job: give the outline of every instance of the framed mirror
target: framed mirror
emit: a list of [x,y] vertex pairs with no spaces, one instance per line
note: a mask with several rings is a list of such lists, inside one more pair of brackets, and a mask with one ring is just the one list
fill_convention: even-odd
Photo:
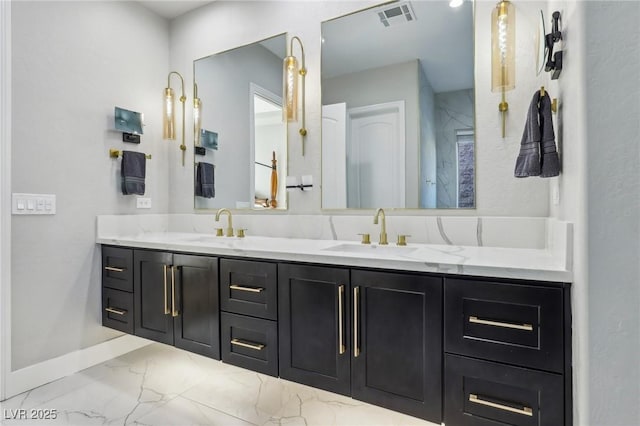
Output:
[[475,136],[474,41],[473,2],[466,1],[456,8],[450,7],[448,0],[394,2],[361,11],[322,23],[322,209],[364,208],[475,208]]
[[216,209],[224,207],[238,209],[286,209],[287,141],[286,125],[282,119],[282,98],[283,60],[286,54],[286,34],[281,34],[267,39],[202,58],[194,61],[194,96],[200,100],[198,111],[194,116],[194,205],[196,209]]

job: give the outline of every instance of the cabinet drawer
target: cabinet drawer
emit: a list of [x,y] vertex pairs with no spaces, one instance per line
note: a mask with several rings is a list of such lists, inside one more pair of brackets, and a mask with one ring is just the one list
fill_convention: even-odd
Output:
[[445,279],[445,352],[465,355],[561,373],[564,365],[563,336],[563,298],[562,289],[555,288],[454,279]]
[[132,293],[106,288],[102,288],[102,325],[108,327],[131,334],[135,333],[134,332],[133,297]]
[[133,250],[111,247],[102,246],[102,283],[103,287],[107,287],[128,292],[133,292]]
[[277,265],[272,263],[251,261],[222,259],[220,263],[220,282],[221,310],[273,320],[277,320]]
[[273,376],[278,376],[278,356],[277,323],[273,321],[253,318],[245,316],[221,312],[221,352],[223,362]]
[[525,426],[559,426],[564,424],[563,375],[543,372],[448,354],[445,357],[445,412],[444,421],[446,425],[465,426],[489,426],[502,425]]

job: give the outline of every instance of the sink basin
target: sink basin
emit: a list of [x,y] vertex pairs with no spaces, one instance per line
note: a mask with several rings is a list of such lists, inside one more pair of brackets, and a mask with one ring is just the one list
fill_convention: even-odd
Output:
[[322,250],[328,251],[332,251],[352,253],[374,255],[406,255],[416,250],[416,247],[391,245],[365,244],[341,244],[329,247]]

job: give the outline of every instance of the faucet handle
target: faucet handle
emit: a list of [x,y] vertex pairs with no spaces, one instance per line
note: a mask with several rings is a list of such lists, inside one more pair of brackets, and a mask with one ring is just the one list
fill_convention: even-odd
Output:
[[362,236],[361,244],[369,244],[371,243],[370,238],[370,234],[368,233],[359,233],[358,235]]
[[216,236],[218,237],[222,237],[223,235],[223,228],[215,228],[216,232]]
[[406,238],[411,236],[412,235],[407,235],[399,234],[397,237],[397,246],[405,246],[407,245]]
[[248,229],[244,228],[238,228],[237,231],[237,237],[240,238],[244,238],[245,236],[245,231]]

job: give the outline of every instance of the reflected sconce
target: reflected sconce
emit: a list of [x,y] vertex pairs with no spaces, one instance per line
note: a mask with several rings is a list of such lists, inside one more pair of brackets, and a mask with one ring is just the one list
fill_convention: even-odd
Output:
[[193,107],[194,129],[194,145],[199,147],[201,144],[200,136],[201,132],[202,112],[202,103],[198,95],[198,88],[196,83],[194,83],[194,94]]
[[515,9],[512,3],[507,0],[502,0],[497,4],[492,13],[491,23],[492,27],[492,92],[502,91],[502,99],[499,105],[499,110],[502,116],[502,137],[505,138],[505,128],[506,114],[508,110],[505,93],[515,88]]
[[[305,78],[307,71],[305,64],[305,57],[303,44],[297,36],[291,38],[288,54],[284,60],[283,85],[283,98],[284,102],[283,117],[283,122],[297,122],[298,118],[298,81],[300,76],[301,106],[301,126],[298,133],[302,136],[302,154],[304,157],[305,149],[304,142],[307,131],[305,125]],[[295,39],[299,43],[301,51],[301,63],[299,67],[297,58],[293,54],[293,43]]]
[[185,153],[186,149],[185,140],[185,107],[186,97],[184,93],[184,81],[182,76],[177,72],[173,71],[168,74],[168,83],[164,93],[164,99],[163,128],[163,139],[175,140],[175,109],[174,92],[170,84],[171,75],[176,75],[180,78],[181,86],[181,96],[179,99],[182,105],[182,138],[180,148],[182,152],[182,165],[185,166]]

